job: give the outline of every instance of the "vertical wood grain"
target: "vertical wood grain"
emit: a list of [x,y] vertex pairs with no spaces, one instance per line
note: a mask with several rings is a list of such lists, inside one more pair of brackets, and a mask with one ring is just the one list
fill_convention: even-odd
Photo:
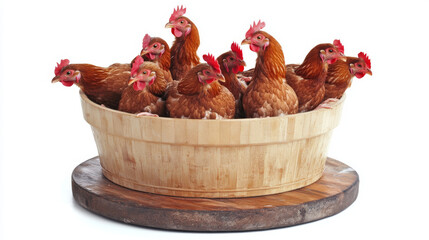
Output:
[[281,117],[256,119],[212,120],[181,119],[140,117],[102,107],[90,101],[85,95],[81,93],[82,106],[84,118],[92,127],[104,175],[113,182],[131,189],[155,193],[178,196],[216,198],[257,196],[283,192],[299,188],[315,182],[322,175],[326,159],[326,153],[332,131],[339,123],[344,99],[340,100],[332,109],[325,109]]

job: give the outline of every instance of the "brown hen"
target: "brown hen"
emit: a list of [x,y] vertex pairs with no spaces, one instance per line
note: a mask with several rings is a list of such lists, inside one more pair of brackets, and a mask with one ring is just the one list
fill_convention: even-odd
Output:
[[359,53],[357,58],[355,57],[347,57],[345,61],[340,60],[334,63],[329,65],[327,76],[325,82],[325,91],[324,100],[332,98],[340,99],[344,93],[351,85],[353,77],[362,78],[367,74],[372,75],[371,66],[371,61],[364,52]]
[[228,89],[234,96],[236,105],[236,109],[235,118],[239,118],[244,117],[244,111],[242,105],[242,96],[248,87],[244,81],[238,80],[237,73],[243,71],[245,64],[243,57],[242,51],[236,42],[231,44],[231,51],[226,52],[219,56],[217,60],[220,66],[221,71],[226,81],[220,83]]
[[324,44],[320,44],[316,46],[309,52],[301,65],[295,64],[287,64],[286,80],[289,85],[293,88],[298,98],[299,104],[299,112],[306,112],[314,109],[323,101],[325,92],[325,85],[324,85],[327,73],[328,65],[334,63],[342,54],[343,48],[339,40],[335,40],[333,45],[329,43]]
[[221,85],[218,81],[224,81],[224,77],[221,73],[219,66],[215,59],[212,55],[204,55],[203,58],[208,63],[203,63],[196,66],[191,69],[181,81],[173,81],[169,86],[167,90],[167,98],[166,103],[167,113],[170,117],[177,118],[206,119],[230,119],[234,117],[235,111],[235,100],[233,95],[228,89]]
[[147,33],[143,39],[142,49],[140,55],[143,57],[144,61],[148,61],[156,63],[164,72],[164,76],[167,81],[172,81],[173,79],[170,70],[170,59],[171,57],[170,48],[166,41],[161,38],[157,37],[150,37]]
[[175,40],[171,48],[171,62],[170,71],[174,80],[178,80],[182,79],[191,68],[199,64],[200,61],[197,52],[200,42],[199,33],[197,28],[195,24],[188,18],[183,16],[186,12],[186,8],[180,7],[182,8],[177,7],[174,11],[165,27],[172,29],[172,33],[175,37]]
[[165,116],[165,103],[162,99],[165,93],[168,82],[165,77],[165,73],[156,63],[144,61],[139,55],[134,62],[128,87],[123,91],[118,110],[131,113],[140,113],[144,112],[154,116]]
[[128,81],[130,77],[130,71],[131,69],[130,64],[113,64],[106,68],[88,64],[69,64],[69,60],[65,59],[58,63],[55,69],[55,76],[52,80],[52,83],[60,82],[65,86],[69,87],[75,84],[87,95],[89,99],[96,103],[105,105],[107,107],[117,109],[122,92],[128,85]]
[[242,44],[249,44],[251,50],[258,53],[258,55],[252,80],[243,96],[243,107],[247,117],[270,117],[297,113],[298,109],[298,99],[294,91],[285,81],[286,70],[283,52],[281,47],[277,40],[269,34],[260,30],[265,26],[264,22],[259,21],[258,24],[253,24],[246,34],[246,39],[242,40]]

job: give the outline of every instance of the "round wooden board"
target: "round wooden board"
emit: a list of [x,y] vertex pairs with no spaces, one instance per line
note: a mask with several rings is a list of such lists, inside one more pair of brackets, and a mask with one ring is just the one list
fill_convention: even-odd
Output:
[[328,158],[324,174],[320,180],[306,187],[296,190],[273,195],[244,198],[216,199],[175,197],[146,193],[128,189],[115,184],[110,181],[103,176],[98,156],[84,162],[75,168],[72,175],[72,188],[74,199],[83,207],[99,215],[122,222],[135,225],[172,230],[195,231],[239,231],[258,230],[292,226],[317,220],[331,216],[344,210],[354,202],[358,194],[359,178],[357,172],[341,162]]

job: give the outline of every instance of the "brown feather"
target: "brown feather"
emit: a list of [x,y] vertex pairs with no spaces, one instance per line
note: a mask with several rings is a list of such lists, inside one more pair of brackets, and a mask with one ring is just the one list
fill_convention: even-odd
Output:
[[193,67],[199,64],[200,61],[197,52],[200,42],[199,33],[197,28],[193,22],[185,17],[181,17],[186,19],[191,25],[191,30],[189,35],[176,38],[171,48],[171,62],[170,71],[173,79],[178,80],[182,79],[189,70]]
[[244,110],[242,104],[242,97],[247,88],[247,86],[245,83],[241,83],[238,79],[236,74],[234,73],[232,69],[227,70],[224,64],[223,65],[223,60],[233,55],[233,51],[229,51],[224,53],[217,58],[222,74],[225,78],[225,82],[221,82],[220,84],[226,87],[233,95],[235,99],[236,103],[236,111],[235,118],[240,118],[244,117]]
[[183,79],[169,84],[167,92],[168,97],[166,103],[167,113],[170,117],[177,118],[207,119],[228,118],[233,118],[235,113],[235,100],[233,95],[224,87],[216,81],[209,84],[203,84],[198,81],[197,73],[211,66],[207,64],[200,64],[190,70]]
[[[183,79],[179,82],[178,86],[178,90],[180,94],[189,95],[193,95],[201,93],[205,87],[202,83],[199,82],[197,73],[203,71],[204,69],[211,68],[208,64],[204,63],[202,63],[193,68],[189,71],[187,73]],[[220,85],[217,81],[213,83],[212,83],[210,88],[206,89],[207,93],[211,95],[210,97],[212,97],[218,94],[219,94],[220,89]]]
[[243,96],[243,107],[247,117],[267,117],[278,116],[284,114],[293,114],[297,112],[298,108],[298,102],[296,94],[289,85],[285,83],[285,77],[286,71],[283,52],[281,47],[274,37],[265,32],[259,31],[266,37],[269,39],[269,44],[264,51],[259,51],[252,80]]
[[328,64],[322,61],[320,57],[320,50],[334,46],[331,44],[319,44],[309,52],[301,65],[292,64],[288,64],[287,67],[286,81],[294,90],[298,96],[299,106],[299,112],[303,112],[315,109],[323,100],[325,89],[324,83],[326,78]]
[[154,63],[150,62],[145,62],[139,67],[142,68],[148,69],[155,72],[156,76],[155,80],[153,84],[140,91],[135,91],[132,85],[128,86],[123,92],[119,105],[118,110],[131,113],[149,112],[161,116],[165,116],[165,101],[162,100],[162,98],[165,93],[167,86],[167,80],[165,79],[164,72],[159,66]]
[[61,71],[72,69],[80,71],[81,75],[81,79],[77,84],[86,95],[93,101],[99,104],[103,104],[107,107],[117,109],[122,92],[127,86],[130,75],[131,68],[129,64],[114,64],[106,68],[96,66],[89,64],[70,64]]
[[149,43],[149,45],[151,45],[156,42],[158,42],[164,45],[164,53],[159,57],[157,57],[153,60],[150,59],[148,55],[146,55],[142,56],[145,61],[149,61],[154,62],[158,64],[160,68],[166,71],[169,71],[170,67],[171,50],[167,42],[161,38],[157,37],[152,37]]
[[[170,70],[171,62],[170,64],[171,55],[171,51],[169,46],[166,41],[161,38],[157,37],[152,37],[148,45],[152,45],[153,43],[157,42],[163,45],[164,45],[164,52],[159,58],[158,54],[153,60],[147,55],[142,56],[144,60],[144,61],[148,61],[153,62],[158,64],[160,68],[164,71],[164,75],[165,79],[169,82],[173,80]],[[133,59],[132,64],[134,61]]]
[[331,98],[335,98],[340,99],[343,95],[347,88],[351,86],[352,80],[354,76],[350,71],[350,64],[354,64],[362,60],[358,58],[352,57],[347,57],[346,61],[342,61],[340,60],[334,63],[335,64],[330,64],[328,69],[327,76],[325,82],[325,91],[324,100]]

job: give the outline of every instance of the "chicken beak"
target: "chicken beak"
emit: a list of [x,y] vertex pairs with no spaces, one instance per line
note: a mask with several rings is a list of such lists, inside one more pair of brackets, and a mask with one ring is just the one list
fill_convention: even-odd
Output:
[[240,65],[244,67],[246,66],[246,64],[244,60],[240,60]]
[[134,77],[130,78],[130,79],[128,83],[128,86],[132,85],[134,82],[138,81],[138,78]]
[[251,44],[251,43],[250,39],[244,39],[241,43],[241,45],[250,44]]
[[52,79],[51,83],[55,83],[60,81],[59,77],[60,79],[60,76],[56,76]]
[[367,74],[368,74],[372,76],[372,72],[371,69],[367,68]]
[[129,86],[138,81],[143,81],[150,82],[155,76],[156,78],[156,72],[154,71],[152,71],[146,78],[141,76],[142,75],[138,75],[134,77],[131,77],[129,81],[128,82],[128,86]]
[[223,75],[221,74],[217,74],[217,80],[223,82],[225,82],[225,79]]
[[168,22],[165,26],[165,28],[174,28],[174,25],[173,24],[169,22],[169,24]]
[[150,52],[146,49],[142,49],[140,55],[141,56],[143,56],[147,54],[148,53]]
[[338,55],[337,60],[346,61],[347,59],[348,58],[344,55],[345,54],[340,51],[338,51]]

